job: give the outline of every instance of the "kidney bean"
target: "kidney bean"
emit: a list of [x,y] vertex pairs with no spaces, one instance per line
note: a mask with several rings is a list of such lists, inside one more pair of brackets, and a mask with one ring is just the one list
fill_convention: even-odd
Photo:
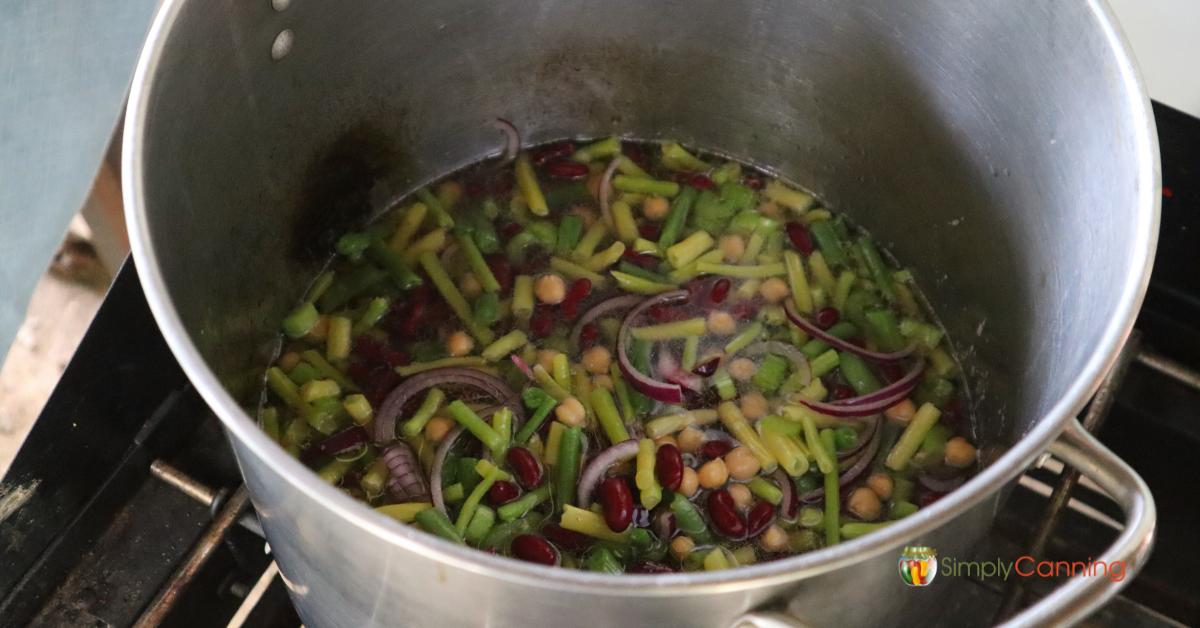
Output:
[[740,540],[746,536],[747,528],[746,523],[738,513],[732,497],[726,489],[720,489],[709,493],[707,500],[708,513],[715,529],[725,537]]
[[805,255],[811,255],[815,248],[808,230],[804,225],[796,222],[788,222],[785,228],[789,240],[794,247]]
[[538,305],[535,310],[530,320],[529,327],[531,335],[535,338],[541,338],[549,335],[553,330],[555,322],[555,317],[551,308],[543,305]]
[[657,448],[655,471],[661,485],[668,490],[675,491],[679,488],[683,475],[683,465],[681,451],[674,445],[667,443]]
[[646,240],[657,241],[661,235],[661,224],[650,222],[644,222],[639,227],[639,235]]
[[593,542],[592,538],[584,534],[563,528],[558,523],[549,523],[542,527],[541,532],[552,542],[557,546],[568,551],[580,551],[590,546]]
[[588,165],[576,162],[564,160],[549,162],[543,166],[545,173],[551,178],[563,180],[578,180],[586,178],[590,173]]
[[573,142],[566,141],[551,144],[541,147],[534,151],[531,157],[532,163],[539,166],[546,163],[568,157],[575,152],[575,146]]
[[702,377],[709,377],[713,375],[719,366],[721,360],[721,356],[716,356],[699,364],[693,369],[693,373]]
[[581,340],[582,348],[587,348],[593,345],[599,338],[599,328],[594,322],[590,322],[582,327],[580,336]]
[[561,304],[564,316],[570,319],[575,318],[578,312],[578,306],[581,301],[586,298],[591,291],[592,287],[592,282],[586,278],[580,278],[573,281],[570,286],[564,299]]
[[720,304],[725,300],[731,288],[731,280],[727,278],[721,278],[715,282],[709,296],[710,301],[714,304]]
[[555,566],[558,562],[558,551],[544,538],[530,534],[521,534],[512,539],[511,548],[513,556],[519,559],[548,566]]
[[747,514],[746,520],[749,537],[754,537],[758,535],[762,532],[770,525],[774,518],[775,512],[774,506],[769,502],[760,500],[756,502]]
[[628,483],[625,479],[616,477],[609,477],[601,482],[598,493],[600,502],[603,508],[606,524],[615,532],[621,532],[627,529],[632,522],[634,503]]
[[527,449],[519,446],[510,448],[505,458],[520,484],[527,490],[532,490],[540,485],[543,477],[543,469],[537,458]]
[[832,387],[831,395],[834,400],[841,400],[850,398],[856,395],[854,391],[850,386],[839,384]]
[[497,253],[487,256],[485,260],[488,266],[501,288],[501,292],[506,293],[511,289],[513,282],[513,274],[511,266],[506,257],[502,254]]
[[695,174],[689,178],[688,183],[693,187],[703,190],[710,190],[715,188],[715,182],[707,176],[703,174]]
[[511,239],[523,231],[525,229],[519,223],[513,222],[506,222],[501,225],[499,230],[501,234],[506,241]]
[[878,365],[880,370],[888,382],[893,382],[902,378],[905,374],[904,368],[896,363],[887,363]]
[[708,459],[714,459],[723,456],[730,451],[733,447],[729,441],[721,440],[711,440],[706,442],[701,446],[700,453],[703,458]]
[[755,316],[760,308],[762,304],[756,299],[738,302],[730,310],[730,314],[737,320],[747,320]]
[[760,176],[754,175],[745,175],[742,180],[742,183],[753,190],[759,190],[763,188],[764,184],[763,180]]
[[498,506],[511,502],[519,496],[521,492],[519,487],[513,482],[504,480],[500,480],[493,483],[488,492],[488,496],[489,500],[493,505]]
[[622,255],[623,259],[635,265],[647,270],[653,270],[657,268],[660,262],[659,258],[647,253],[638,253],[628,248]]
[[835,307],[825,307],[817,311],[814,316],[814,323],[822,329],[828,329],[837,323],[840,318],[840,313]]

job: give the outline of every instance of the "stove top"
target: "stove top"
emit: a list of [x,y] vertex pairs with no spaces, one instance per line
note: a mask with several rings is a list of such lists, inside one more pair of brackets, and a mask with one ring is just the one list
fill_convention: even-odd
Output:
[[[85,626],[167,625],[298,626],[301,622],[291,607],[252,511],[248,511],[237,468],[218,422],[191,387],[158,332],[130,261],[118,275],[93,323],[0,487],[0,625]],[[1089,409],[1101,440],[1135,468],[1153,490],[1159,511],[1158,541],[1147,565],[1122,593],[1088,620],[1087,625],[1175,626],[1200,624],[1200,598],[1196,594],[1194,565],[1200,564],[1200,508],[1190,484],[1200,473],[1200,371],[1200,249],[1200,120],[1155,103],[1163,167],[1163,221],[1152,282],[1133,337],[1123,354],[1125,376],[1111,378],[1111,405],[1097,398]],[[1045,558],[1083,561],[1101,552],[1121,529],[1121,511],[1089,482],[1074,483],[1068,499],[1048,499],[1069,474],[1053,458],[1027,472],[1000,513],[979,555],[1011,559],[1037,548],[1035,539],[1043,532]],[[1029,591],[1004,586],[993,579],[969,581],[943,620],[944,625],[985,625],[1047,592],[1055,583],[1041,581]]]

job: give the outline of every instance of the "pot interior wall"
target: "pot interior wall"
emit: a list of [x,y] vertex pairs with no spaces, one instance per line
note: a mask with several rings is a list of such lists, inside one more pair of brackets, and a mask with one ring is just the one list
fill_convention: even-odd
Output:
[[[173,303],[208,365],[242,398],[257,386],[279,321],[316,271],[339,230],[363,222],[402,192],[499,149],[500,136],[487,124],[498,115],[516,122],[531,143],[571,135],[670,138],[768,166],[810,189],[875,233],[914,272],[960,349],[973,376],[982,442],[1002,448],[1039,419],[1073,381],[1115,310],[1137,247],[1135,138],[1139,121],[1129,119],[1115,61],[1080,23],[1097,19],[1085,3],[1029,2],[1017,13],[1008,2],[875,2],[664,0],[490,1],[324,3],[299,0],[279,12],[268,1],[187,3],[167,41],[151,94],[142,154],[149,234]],[[271,46],[285,28],[294,35],[289,53],[276,61]]]

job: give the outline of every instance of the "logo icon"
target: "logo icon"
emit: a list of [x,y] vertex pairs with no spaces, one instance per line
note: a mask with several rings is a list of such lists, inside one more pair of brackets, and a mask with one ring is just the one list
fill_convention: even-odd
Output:
[[926,546],[906,546],[901,553],[899,560],[899,572],[902,579],[908,586],[927,586],[933,581],[937,573],[937,563],[936,550]]

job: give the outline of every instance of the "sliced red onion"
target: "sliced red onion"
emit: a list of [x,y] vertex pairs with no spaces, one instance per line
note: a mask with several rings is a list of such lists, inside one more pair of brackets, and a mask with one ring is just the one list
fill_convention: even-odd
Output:
[[653,530],[658,539],[664,541],[669,541],[674,535],[677,530],[674,513],[672,511],[664,509],[657,513],[653,520]]
[[703,388],[703,379],[696,375],[683,369],[666,350],[658,352],[658,372],[668,382],[679,385],[695,392],[701,392]]
[[570,345],[574,348],[581,347],[582,330],[588,324],[605,315],[633,308],[644,299],[638,295],[624,295],[608,299],[597,304],[584,313],[575,324],[570,336]]
[[510,358],[514,365],[531,381],[535,379],[534,373],[531,368],[521,357],[514,353],[510,354]]
[[636,457],[638,450],[638,440],[630,439],[612,446],[596,455],[583,470],[578,484],[576,504],[583,509],[591,505],[593,491],[603,475],[609,467]]
[[918,482],[927,489],[936,493],[947,493],[957,488],[963,484],[966,479],[961,475],[956,475],[944,478],[938,477],[929,472],[923,472],[917,475]]
[[822,341],[837,349],[849,352],[868,360],[879,362],[894,362],[899,361],[912,354],[916,345],[911,345],[897,352],[887,353],[868,350],[830,334],[796,312],[790,300],[785,300],[785,312],[790,321],[809,335]]
[[605,170],[599,184],[599,202],[603,218],[605,222],[610,228],[614,226],[614,222],[609,204],[609,200],[612,190],[611,180],[619,164],[620,155],[612,160]]
[[389,470],[389,478],[387,484],[389,492],[393,498],[400,502],[422,501],[430,497],[429,488],[417,457],[409,445],[403,442],[397,442],[385,450],[382,457]]
[[798,348],[791,344],[778,341],[766,341],[753,344],[743,350],[742,354],[749,357],[753,357],[765,353],[779,354],[790,362],[795,372],[801,373],[800,385],[808,385],[812,379],[812,373],[808,359]]
[[505,147],[501,157],[504,162],[509,162],[513,160],[517,157],[521,143],[520,133],[516,127],[506,119],[498,118],[493,122],[492,126],[502,132],[505,136]]
[[849,449],[837,453],[838,460],[845,460],[853,457],[861,451],[871,439],[874,435],[874,431],[878,430],[881,422],[877,415],[870,417],[867,421],[869,424],[864,432],[859,434],[858,440],[854,446]]
[[792,397],[795,401],[823,414],[843,418],[864,417],[877,414],[904,400],[918,384],[923,370],[923,361],[917,360],[904,377],[873,393],[832,402],[815,401],[798,396]]
[[463,427],[459,426],[447,433],[436,451],[434,460],[431,470],[430,484],[431,488],[430,492],[433,505],[444,514],[448,514],[445,505],[443,494],[443,469],[449,452],[463,431]]
[[[839,475],[839,487],[844,487],[858,478],[870,465],[878,452],[881,440],[882,430],[877,429],[873,433],[867,445],[849,467]],[[798,496],[801,503],[812,503],[824,497],[824,488],[822,487]]]
[[386,445],[394,440],[397,420],[407,404],[420,393],[434,386],[465,386],[477,389],[513,411],[514,427],[521,426],[525,417],[524,408],[518,395],[497,377],[468,368],[452,367],[431,370],[413,376],[405,380],[390,392],[374,417],[374,439],[377,445]]
[[781,490],[782,496],[779,506],[779,512],[781,517],[786,521],[794,521],[798,513],[798,504],[793,483],[790,477],[780,467],[771,475]]
[[627,347],[631,324],[635,320],[644,312],[655,305],[670,304],[688,300],[689,293],[685,290],[678,290],[651,297],[643,301],[630,312],[623,321],[618,337],[617,349],[619,366],[623,374],[638,391],[657,401],[672,404],[683,403],[683,391],[680,385],[653,380],[649,375],[638,372],[629,361]]
[[321,440],[303,451],[300,457],[304,464],[309,465],[323,457],[336,455],[366,444],[370,440],[368,433],[361,427],[356,425],[335,433]]

